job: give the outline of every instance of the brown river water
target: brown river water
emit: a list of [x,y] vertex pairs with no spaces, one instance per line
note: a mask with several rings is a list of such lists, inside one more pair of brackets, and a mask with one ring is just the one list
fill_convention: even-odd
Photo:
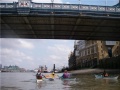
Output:
[[[36,83],[35,73],[11,73],[8,72],[4,73],[0,73],[0,84],[1,90],[120,90],[120,78],[119,76],[118,80],[102,79],[95,79],[94,75],[92,74],[77,75],[73,75],[72,78],[76,78],[76,80],[62,80],[58,78],[53,81],[48,81],[50,80],[46,79],[43,81],[39,83]],[[57,75],[61,76],[62,74],[60,73]]]

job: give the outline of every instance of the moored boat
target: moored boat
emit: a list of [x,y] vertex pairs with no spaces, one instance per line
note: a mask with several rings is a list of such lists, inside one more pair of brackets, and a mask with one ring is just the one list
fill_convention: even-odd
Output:
[[99,75],[95,74],[95,78],[98,79],[118,79],[119,76],[110,76],[104,77],[103,75]]

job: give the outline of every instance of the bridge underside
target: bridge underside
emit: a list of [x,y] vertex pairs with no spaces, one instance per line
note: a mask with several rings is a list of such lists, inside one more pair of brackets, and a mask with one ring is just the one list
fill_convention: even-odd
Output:
[[36,15],[32,16],[28,15],[30,16],[14,15],[10,16],[5,15],[1,16],[0,20],[1,26],[1,34],[0,38],[20,38],[39,39],[64,39],[88,40],[120,40],[120,19],[114,18],[104,17],[93,17],[81,15],[77,16],[64,15],[60,16],[55,15],[57,16],[50,14],[52,15],[44,16],[46,15],[38,16]]

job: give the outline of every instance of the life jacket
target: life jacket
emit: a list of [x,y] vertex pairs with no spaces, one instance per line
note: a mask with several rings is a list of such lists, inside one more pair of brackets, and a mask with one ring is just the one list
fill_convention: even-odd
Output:
[[42,77],[41,73],[37,73],[36,76],[37,79],[42,79]]
[[106,73],[105,76],[106,78],[108,75],[108,73]]
[[68,73],[64,73],[63,76],[63,78],[68,78],[69,76],[69,74]]

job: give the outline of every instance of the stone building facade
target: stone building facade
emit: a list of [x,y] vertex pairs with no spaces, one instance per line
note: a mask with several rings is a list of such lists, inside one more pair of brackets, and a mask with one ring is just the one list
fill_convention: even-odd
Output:
[[[120,56],[120,41],[109,41],[93,40],[77,40],[79,41],[75,41],[74,49],[75,47],[74,52],[75,58],[73,58],[76,64],[76,68],[86,68],[90,67],[88,68],[96,67],[99,63],[100,60],[107,58]],[[72,62],[71,63],[72,65]]]

